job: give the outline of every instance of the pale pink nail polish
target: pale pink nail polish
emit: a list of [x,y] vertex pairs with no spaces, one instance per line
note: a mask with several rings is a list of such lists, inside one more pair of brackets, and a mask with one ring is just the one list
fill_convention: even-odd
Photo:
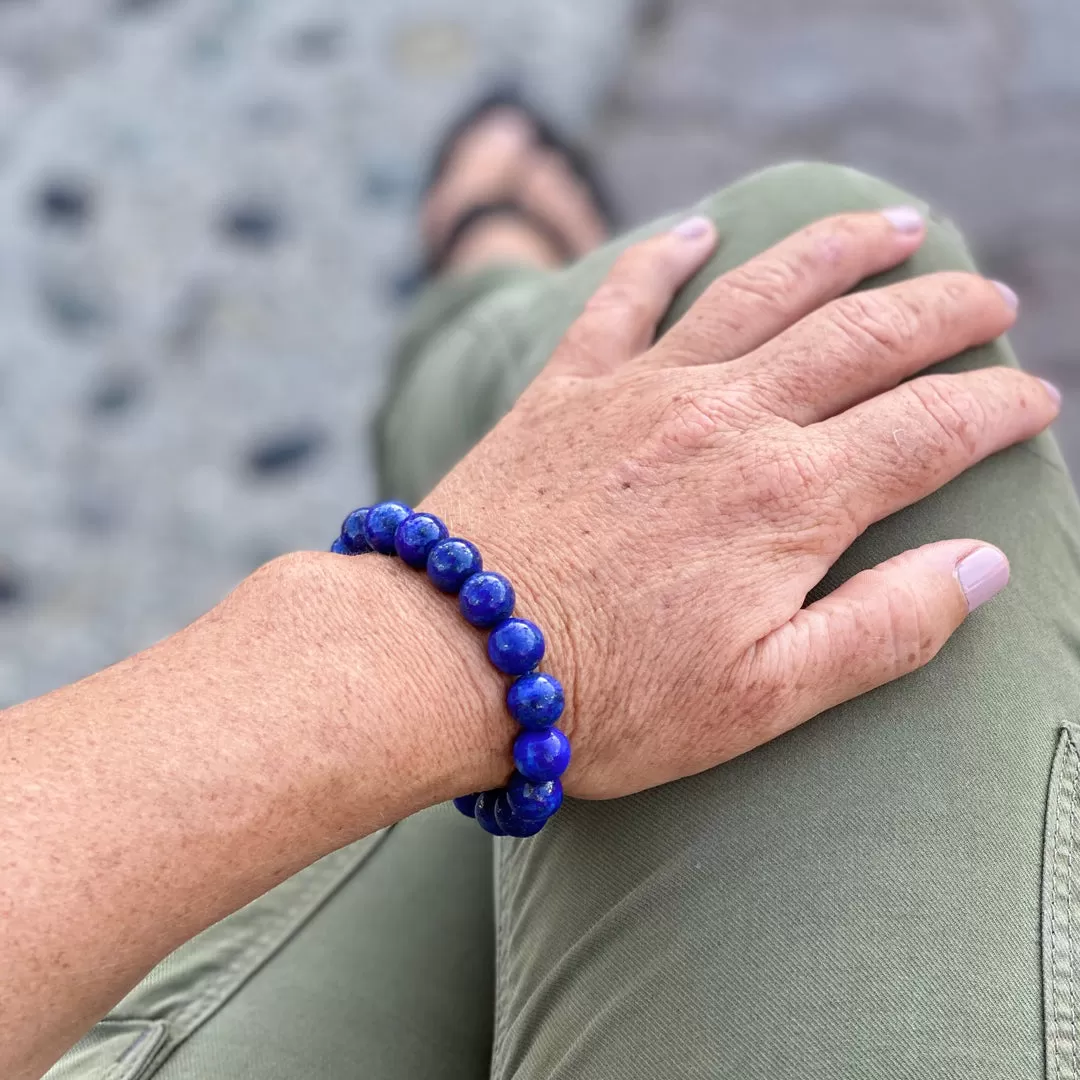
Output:
[[969,613],[999,593],[1009,581],[1009,563],[1004,554],[997,549],[989,546],[985,546],[977,549],[959,562],[955,570],[955,575],[967,601]]
[[899,232],[905,234],[914,234],[921,231],[924,226],[924,219],[922,213],[914,206],[897,206],[884,209],[882,214],[893,226]]
[[1062,398],[1061,391],[1052,383],[1045,379],[1040,378],[1039,382],[1041,382],[1056,405],[1060,405]]
[[1019,299],[1015,291],[1003,282],[994,280],[993,283],[1011,309],[1015,311],[1019,305]]
[[712,223],[708,218],[701,216],[695,216],[683,221],[671,230],[673,234],[687,240],[695,240],[703,238],[712,231]]

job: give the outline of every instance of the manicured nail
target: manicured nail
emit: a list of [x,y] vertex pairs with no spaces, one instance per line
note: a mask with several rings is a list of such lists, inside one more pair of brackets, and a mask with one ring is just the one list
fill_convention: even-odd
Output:
[[898,232],[906,234],[913,234],[921,231],[924,226],[924,219],[922,213],[916,208],[912,206],[897,206],[883,210],[882,214],[893,226]]
[[974,610],[999,593],[1009,581],[1009,563],[1004,554],[995,548],[988,546],[984,546],[977,549],[959,562],[956,567],[955,574],[967,601],[969,612]]
[[1055,405],[1062,405],[1062,392],[1055,387],[1054,384],[1046,379],[1038,379],[1047,390],[1047,392],[1054,400]]
[[1019,305],[1019,299],[1015,291],[1003,282],[994,280],[993,283],[1011,309],[1015,311]]
[[695,216],[683,221],[672,229],[673,234],[687,240],[694,240],[702,238],[712,230],[712,222],[708,218],[701,216]]

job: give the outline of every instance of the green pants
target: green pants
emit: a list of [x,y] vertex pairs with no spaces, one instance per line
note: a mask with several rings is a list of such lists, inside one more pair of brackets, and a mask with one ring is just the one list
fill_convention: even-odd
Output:
[[[829,712],[767,746],[705,774],[625,799],[602,803],[571,802],[538,839],[493,841],[447,808],[438,808],[324,860],[198,938],[156,970],[52,1075],[117,1080],[332,1078],[582,1078],[729,1077],[735,1080],[1078,1080],[1080,1073],[1080,848],[1080,752],[1073,727],[1080,676],[1080,514],[1062,459],[1049,435],[985,461],[932,497],[870,529],[835,567],[819,591],[909,547],[943,538],[973,536],[1001,546],[1013,560],[1013,582],[1003,595],[971,617],[928,668]],[[494,422],[541,367],[628,237],[559,272],[506,268],[436,285],[419,305],[403,343],[377,436],[385,494],[416,501]],[[678,298],[668,321],[678,318],[712,279],[812,220],[837,212],[919,201],[884,182],[823,164],[767,170],[706,199],[696,209],[715,218],[723,241],[715,257]],[[955,230],[935,219],[923,250],[884,280],[973,265]],[[951,369],[1016,362],[1004,341],[956,357]]]

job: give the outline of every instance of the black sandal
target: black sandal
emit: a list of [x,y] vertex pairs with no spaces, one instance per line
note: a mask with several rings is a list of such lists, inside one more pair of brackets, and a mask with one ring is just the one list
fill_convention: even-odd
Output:
[[[503,108],[515,109],[527,116],[535,131],[538,144],[556,151],[570,164],[572,170],[587,189],[602,219],[614,231],[615,216],[610,198],[597,176],[586,153],[578,146],[567,139],[511,85],[492,90],[473,104],[453,123],[433,156],[433,162],[423,189],[422,200],[440,182],[463,136],[490,113]],[[403,283],[401,291],[410,294],[439,274],[453,250],[468,231],[480,222],[495,217],[508,217],[526,223],[530,229],[540,235],[562,259],[569,261],[577,254],[575,248],[557,227],[517,201],[510,197],[466,206],[458,215],[439,244],[427,254],[422,268]]]

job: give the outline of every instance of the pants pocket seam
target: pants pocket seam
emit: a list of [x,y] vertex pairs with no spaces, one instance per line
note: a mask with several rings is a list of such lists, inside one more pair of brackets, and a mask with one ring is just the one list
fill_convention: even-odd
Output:
[[1052,767],[1048,794],[1043,883],[1043,927],[1044,1019],[1046,1043],[1046,1073],[1049,1080],[1076,1080],[1080,1073],[1080,1039],[1078,1035],[1078,1007],[1073,958],[1075,932],[1076,880],[1074,870],[1074,852],[1077,842],[1077,806],[1080,789],[1080,754],[1072,728],[1062,727]]

